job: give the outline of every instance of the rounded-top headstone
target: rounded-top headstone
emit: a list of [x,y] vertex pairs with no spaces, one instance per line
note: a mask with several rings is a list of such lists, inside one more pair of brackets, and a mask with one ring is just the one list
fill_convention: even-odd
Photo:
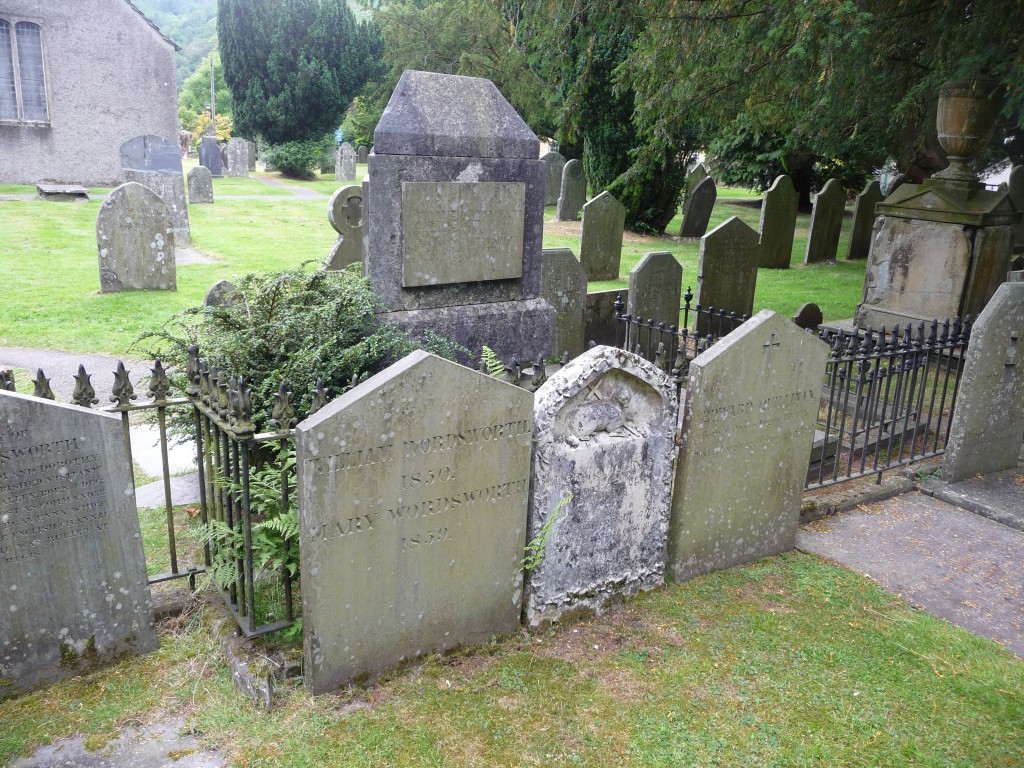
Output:
[[231,304],[234,300],[231,295],[237,291],[237,286],[232,282],[225,280],[220,280],[211,287],[206,294],[204,299],[203,306],[212,308],[224,306]]
[[170,142],[161,137],[149,134],[133,138],[123,143],[120,147],[120,162],[123,169],[146,171],[171,171],[180,173],[182,169],[180,148],[178,144]]
[[347,185],[338,189],[331,197],[328,204],[328,219],[334,229],[340,234],[346,234],[349,230],[361,226],[363,218],[363,197],[361,185]]
[[101,205],[96,224],[101,292],[115,292],[128,289],[176,290],[175,244],[173,224],[169,210],[160,197],[144,185],[134,182],[129,182],[114,189]]
[[195,166],[188,171],[187,178],[189,203],[193,204],[214,202],[214,196],[212,180],[212,175],[208,169],[202,166]]

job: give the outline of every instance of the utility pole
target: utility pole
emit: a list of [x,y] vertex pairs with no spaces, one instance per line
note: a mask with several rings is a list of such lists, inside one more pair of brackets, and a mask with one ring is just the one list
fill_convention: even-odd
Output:
[[216,138],[217,134],[216,129],[216,115],[215,92],[215,82],[214,67],[213,52],[210,53],[210,94],[211,98],[210,105],[210,120],[209,133]]

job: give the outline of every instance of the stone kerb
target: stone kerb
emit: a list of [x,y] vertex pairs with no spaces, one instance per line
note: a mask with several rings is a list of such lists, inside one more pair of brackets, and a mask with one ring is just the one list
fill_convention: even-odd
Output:
[[520,625],[523,581],[520,568],[525,548],[534,398],[526,391],[419,350],[341,396],[296,427],[297,489],[302,580],[305,685],[314,693],[330,692],[347,683],[371,681],[401,661],[463,645],[488,641],[493,635],[514,631]]
[[973,325],[957,396],[943,463],[942,480],[952,483],[1017,466],[1024,426],[1024,283],[1003,283]]
[[666,327],[678,326],[681,303],[682,267],[670,252],[652,252],[645,255],[630,272],[627,305],[627,312],[633,316],[657,323],[664,323]]
[[[701,238],[698,263],[696,303],[705,308],[723,309],[741,316],[751,314],[756,290],[758,260],[760,251],[758,234],[735,215]],[[697,330],[706,334],[709,329],[707,316],[701,315],[697,320]]]
[[557,205],[558,198],[560,193],[561,179],[563,170],[567,160],[557,151],[549,151],[539,158],[545,163],[546,171],[545,200],[545,206],[553,205]]
[[603,192],[583,207],[583,225],[580,231],[580,262],[592,280],[619,280],[619,264],[622,258],[622,234],[626,227],[626,207],[612,196],[611,192]]
[[683,213],[683,219],[679,233],[680,237],[702,237],[706,232],[717,197],[717,188],[713,178],[708,176],[701,180],[687,197]]
[[212,176],[207,168],[200,166],[195,166],[189,170],[187,177],[188,195],[190,204],[205,204],[214,202],[214,193],[212,181]]
[[546,529],[546,542],[539,564],[528,572],[524,616],[528,625],[537,626],[570,614],[599,610],[615,596],[651,589],[663,583],[665,542],[669,516],[676,416],[675,388],[670,378],[650,363],[626,351],[604,346],[591,349],[550,377],[536,392],[534,441],[528,540],[537,540]]
[[582,162],[575,158],[565,163],[562,172],[559,196],[557,202],[556,221],[580,221],[581,212],[586,201],[586,193],[587,183]]
[[853,220],[846,256],[847,260],[854,260],[867,259],[870,252],[872,233],[875,219],[875,206],[885,198],[877,180],[872,180],[856,198]]
[[758,267],[786,270],[790,267],[798,208],[799,196],[789,175],[779,175],[764,195],[761,211],[759,229],[759,249]]
[[0,618],[0,698],[45,683],[93,671],[98,666],[158,648],[130,466],[119,417],[0,390],[0,580],[4,597]]
[[161,198],[148,188],[135,182],[129,182],[113,189],[99,209],[96,226],[101,292],[116,292],[124,290],[176,290],[175,235],[170,215]]
[[354,263],[362,263],[364,258],[363,241],[363,188],[361,184],[343,186],[331,196],[327,206],[328,220],[339,235],[325,262],[325,268],[330,271],[338,271]]
[[572,359],[584,352],[585,338],[585,316],[588,275],[570,249],[544,249],[542,253],[541,295],[554,308],[555,320],[552,338],[552,354],[559,355],[567,351]]
[[813,207],[804,262],[806,264],[818,263],[836,259],[841,234],[846,197],[845,191],[837,179],[829,179],[820,192],[816,195]]
[[764,309],[691,362],[682,417],[682,440],[675,478],[667,564],[668,575],[678,581],[723,568],[793,548],[816,420],[828,346],[786,318]]

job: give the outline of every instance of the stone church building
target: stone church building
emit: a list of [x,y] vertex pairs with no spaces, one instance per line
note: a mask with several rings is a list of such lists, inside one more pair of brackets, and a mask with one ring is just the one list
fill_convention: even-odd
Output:
[[0,0],[0,183],[32,183],[50,181],[97,186],[111,186],[122,179],[118,148],[127,140],[145,134],[159,135],[176,145],[178,130],[175,54],[180,48],[166,36],[129,0]]

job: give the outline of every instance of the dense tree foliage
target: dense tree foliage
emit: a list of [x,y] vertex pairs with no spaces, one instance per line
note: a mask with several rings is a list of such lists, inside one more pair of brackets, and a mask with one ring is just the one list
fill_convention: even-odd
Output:
[[190,74],[194,72],[201,62],[216,47],[216,24],[217,0],[132,0],[163,32],[181,47],[176,58],[177,83],[180,87]]

